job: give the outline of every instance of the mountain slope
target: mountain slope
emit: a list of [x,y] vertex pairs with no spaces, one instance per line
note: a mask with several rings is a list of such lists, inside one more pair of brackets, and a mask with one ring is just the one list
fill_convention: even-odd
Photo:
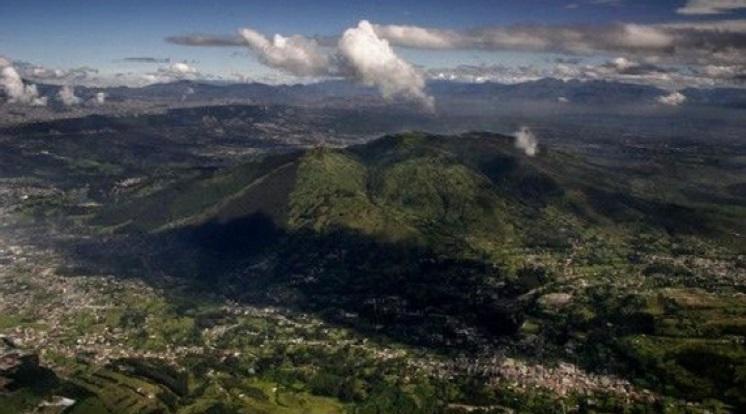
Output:
[[[527,161],[512,145],[512,138],[496,136],[464,136],[461,141],[415,134],[386,137],[367,145],[341,150],[318,148],[306,152],[268,158],[258,163],[251,163],[203,180],[187,182],[120,205],[106,211],[97,218],[97,223],[105,225],[127,225],[145,231],[172,229],[187,225],[196,226],[210,222],[223,223],[239,217],[259,213],[272,217],[275,225],[289,231],[305,229],[317,232],[345,230],[388,241],[408,241],[431,249],[448,240],[459,243],[463,249],[481,250],[484,254],[495,249],[479,248],[479,244],[507,246],[519,241],[513,229],[515,225],[528,225],[523,213],[539,214],[539,204],[562,198],[562,193],[554,179],[540,170],[540,166]],[[465,157],[466,153],[481,154],[487,155]],[[463,149],[462,145],[483,147]]]
[[[638,196],[625,189],[623,178],[584,160],[566,154],[545,150],[532,159],[513,146],[513,137],[477,133],[448,137],[413,133],[386,137],[364,145],[342,149],[319,148],[278,156],[273,156],[204,178],[187,181],[142,197],[134,197],[101,213],[93,221],[103,229],[122,233],[141,232],[187,245],[197,253],[185,257],[174,247],[172,263],[191,262],[188,273],[209,280],[221,280],[221,274],[232,281],[233,290],[248,291],[245,281],[272,283],[308,273],[305,268],[287,269],[282,254],[297,255],[289,246],[300,248],[306,256],[295,259],[307,266],[345,270],[337,281],[327,274],[307,278],[330,289],[330,299],[348,289],[342,282],[365,273],[384,272],[383,264],[357,259],[340,267],[332,258],[363,245],[372,252],[356,253],[372,260],[384,252],[405,252],[390,264],[397,268],[389,277],[374,277],[382,284],[419,277],[420,268],[408,265],[435,260],[443,265],[441,278],[466,268],[495,267],[491,282],[469,280],[467,292],[481,291],[483,282],[489,286],[487,296],[514,298],[550,280],[569,255],[578,255],[578,246],[594,246],[582,252],[586,262],[609,267],[621,262],[639,246],[641,236],[659,238],[719,235],[718,228],[729,224],[707,212]],[[276,261],[263,276],[244,278],[234,270],[269,254]],[[383,293],[374,286],[363,296],[380,297]],[[320,297],[309,287],[302,289],[316,299]]]
[[[589,370],[608,368],[624,373],[639,383],[679,397],[712,398],[743,406],[737,394],[743,382],[717,373],[744,370],[746,358],[741,347],[728,336],[743,333],[746,281],[743,271],[742,207],[687,197],[691,184],[677,177],[676,168],[652,171],[645,167],[611,168],[600,162],[542,147],[534,158],[516,148],[513,137],[474,132],[453,137],[411,133],[380,138],[363,145],[340,149],[318,148],[266,158],[160,190],[123,196],[122,203],[106,208],[92,221],[110,242],[92,249],[102,263],[116,263],[133,274],[165,274],[193,280],[201,291],[218,291],[242,300],[303,309],[366,332],[383,333],[400,340],[456,352],[503,340],[522,353],[576,359]],[[717,366],[715,370],[696,364],[696,358],[709,358]],[[708,320],[706,329],[693,329]]]
[[627,180],[641,180],[642,172],[610,169],[565,153],[544,150],[536,157],[528,157],[514,146],[512,137],[474,133],[450,137],[412,133],[385,137],[367,144],[344,149],[316,148],[305,151],[272,156],[203,178],[189,180],[141,197],[132,197],[105,210],[94,219],[96,225],[150,232],[225,223],[256,214],[267,216],[274,225],[286,232],[310,231],[320,233],[344,230],[382,241],[405,242],[425,248],[450,252],[448,256],[465,258],[490,257],[495,261],[504,250],[544,245],[567,249],[572,240],[586,239],[590,235],[603,236],[609,244],[629,242],[643,231],[666,237],[673,235],[694,235],[715,238],[728,237],[724,229],[735,224],[730,217],[715,208],[696,208],[694,203],[670,202],[679,197],[679,188],[671,184],[669,192],[647,193],[627,184]]

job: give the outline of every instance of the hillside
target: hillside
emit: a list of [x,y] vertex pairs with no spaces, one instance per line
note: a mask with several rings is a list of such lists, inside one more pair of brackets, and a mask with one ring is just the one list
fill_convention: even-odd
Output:
[[[544,148],[533,158],[514,147],[513,137],[479,133],[449,137],[412,133],[386,137],[348,149],[317,148],[264,159],[128,200],[102,211],[93,221],[99,232],[112,234],[105,259],[132,269],[156,269],[193,280],[204,288],[221,291],[246,301],[298,307],[365,332],[381,332],[399,340],[446,350],[478,348],[498,338],[507,338],[524,352],[578,358],[588,366],[619,370],[645,384],[679,397],[697,390],[697,399],[716,398],[741,405],[738,380],[696,364],[693,354],[713,361],[726,371],[746,368],[746,354],[726,336],[741,333],[746,312],[743,271],[740,208],[734,205],[707,204],[687,196],[689,188],[672,175],[641,168],[612,169],[592,160]],[[707,330],[691,330],[691,322],[710,319]],[[669,182],[655,192],[651,183]]]
[[[556,151],[544,151],[536,157],[527,157],[513,145],[513,137],[475,133],[452,137],[412,133],[385,137],[367,144],[340,149],[320,147],[306,151],[272,156],[203,178],[187,180],[165,189],[130,198],[103,211],[93,222],[102,226],[127,225],[134,229],[148,232],[210,224],[224,224],[232,220],[258,214],[269,216],[273,224],[286,231],[312,230],[320,233],[338,230],[351,231],[383,241],[400,241],[435,249],[446,239],[456,239],[460,257],[475,257],[507,249],[567,243],[570,239],[583,237],[582,232],[599,232],[613,239],[629,241],[641,231],[661,233],[661,237],[689,235],[728,240],[728,234],[742,226],[715,203],[702,209],[681,184],[674,182],[664,191],[648,192],[640,181],[675,180],[670,176],[653,176],[644,167],[614,170],[595,161]],[[551,235],[565,234],[553,241]]]
[[[2,226],[0,258],[15,257],[16,265],[0,268],[9,316],[0,319],[0,328],[27,343],[43,343],[57,350],[39,355],[58,377],[26,402],[24,392],[1,398],[10,407],[28,406],[56,394],[80,401],[76,409],[141,410],[245,412],[247,407],[274,412],[386,412],[459,413],[474,407],[512,408],[520,412],[561,412],[561,408],[586,406],[602,412],[629,409],[661,411],[662,403],[682,407],[690,400],[704,410],[738,411],[744,406],[742,373],[746,360],[741,341],[746,320],[744,238],[743,156],[727,147],[681,142],[676,145],[632,142],[587,147],[544,143],[533,157],[516,147],[514,137],[477,132],[451,136],[411,133],[385,136],[362,145],[337,148],[322,146],[250,153],[237,163],[205,162],[201,168],[188,168],[182,159],[143,149],[131,154],[97,138],[47,140],[57,148],[87,148],[82,157],[34,145],[6,154],[5,175],[53,179],[67,185],[37,195],[21,180],[16,197],[5,196],[18,221]],[[174,149],[190,138],[173,130]],[[105,359],[80,358],[92,349]],[[230,118],[243,113],[239,107],[224,110]],[[26,247],[44,242],[54,250]],[[107,167],[106,178],[91,170]],[[58,242],[47,242],[50,231]]]

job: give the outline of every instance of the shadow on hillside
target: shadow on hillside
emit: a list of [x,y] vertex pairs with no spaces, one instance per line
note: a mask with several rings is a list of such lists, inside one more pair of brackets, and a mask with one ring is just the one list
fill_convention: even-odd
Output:
[[530,287],[506,282],[500,269],[486,263],[440,256],[420,247],[398,243],[386,243],[348,231],[338,231],[322,234],[309,231],[289,233],[277,227],[268,215],[257,214],[224,222],[210,222],[199,226],[175,230],[156,235],[132,234],[106,240],[78,244],[70,251],[76,261],[87,267],[157,283],[162,275],[174,276],[189,283],[195,293],[218,293],[251,305],[273,305],[315,313],[329,321],[346,325],[365,332],[382,333],[404,342],[435,347],[456,346],[462,347],[478,346],[482,341],[515,333],[522,322],[523,306],[517,298]]

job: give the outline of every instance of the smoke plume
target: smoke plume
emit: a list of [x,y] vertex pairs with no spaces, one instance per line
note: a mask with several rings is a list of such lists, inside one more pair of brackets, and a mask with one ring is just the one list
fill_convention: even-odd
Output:
[[528,127],[522,126],[515,134],[515,146],[520,149],[524,151],[527,156],[532,157],[536,155],[538,151],[538,141],[532,131]]

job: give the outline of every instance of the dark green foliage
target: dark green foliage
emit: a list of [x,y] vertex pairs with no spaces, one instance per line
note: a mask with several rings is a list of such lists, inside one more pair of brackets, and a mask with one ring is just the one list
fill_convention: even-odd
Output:
[[[197,282],[198,289],[221,292],[237,299],[309,310],[343,325],[448,352],[476,348],[496,338],[524,336],[540,338],[530,346],[546,355],[573,359],[590,371],[616,371],[667,395],[704,401],[714,399],[742,407],[743,353],[722,341],[726,335],[743,335],[746,323],[740,298],[719,307],[706,295],[669,289],[696,286],[730,293],[728,284],[674,258],[681,256],[720,258],[742,251],[742,242],[732,242],[743,226],[735,211],[689,198],[674,185],[661,193],[649,191],[655,172],[633,168],[608,168],[573,155],[546,150],[531,158],[514,149],[512,139],[484,133],[449,137],[412,133],[386,137],[347,149],[314,148],[303,153],[269,157],[225,171],[191,179],[104,210],[93,222],[107,233],[114,227],[127,234],[91,250],[135,274],[163,272]],[[307,350],[282,349],[282,353],[257,359],[252,368],[288,387],[304,383],[311,392],[358,405],[359,413],[438,412],[450,402],[466,401],[497,413],[505,406],[532,412],[562,412],[562,405],[543,393],[500,396],[473,381],[452,389],[441,384],[415,389],[392,384],[380,371],[356,363],[354,356],[339,354],[318,369],[292,369],[323,358]],[[188,343],[200,320],[175,318],[172,330],[175,340]],[[590,404],[578,398],[578,411],[619,410],[625,404],[610,398]],[[551,309],[537,305],[541,294],[566,292],[570,301]],[[255,346],[262,341],[256,337],[231,338],[232,343]],[[143,315],[127,314],[122,319],[135,324]],[[84,245],[76,253],[91,260]],[[694,346],[694,340],[714,341]],[[127,233],[134,228],[147,234]],[[526,319],[530,326],[518,331]]]

